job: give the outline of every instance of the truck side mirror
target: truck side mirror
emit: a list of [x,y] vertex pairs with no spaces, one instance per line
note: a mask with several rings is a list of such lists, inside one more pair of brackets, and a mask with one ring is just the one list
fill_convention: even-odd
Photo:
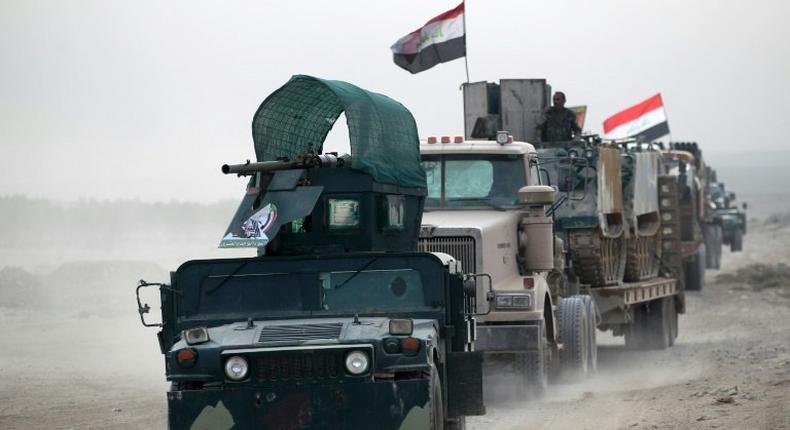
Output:
[[539,173],[542,185],[547,185],[552,186],[550,176],[548,170],[544,168],[539,168]]
[[553,204],[555,200],[555,189],[550,186],[544,185],[528,185],[519,189],[518,194],[518,200],[520,204],[531,206],[544,206]]
[[475,278],[468,278],[464,279],[463,284],[463,288],[464,292],[467,297],[476,297],[477,288],[475,280]]

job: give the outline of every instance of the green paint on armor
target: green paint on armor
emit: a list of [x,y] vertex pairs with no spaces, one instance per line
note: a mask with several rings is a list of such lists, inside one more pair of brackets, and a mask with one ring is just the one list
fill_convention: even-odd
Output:
[[430,420],[430,403],[426,403],[423,407],[413,407],[409,412],[402,422],[398,430],[430,430],[431,425]]
[[229,411],[224,405],[222,401],[219,401],[216,406],[206,406],[197,417],[189,430],[230,430],[234,425],[234,421],[232,416]]

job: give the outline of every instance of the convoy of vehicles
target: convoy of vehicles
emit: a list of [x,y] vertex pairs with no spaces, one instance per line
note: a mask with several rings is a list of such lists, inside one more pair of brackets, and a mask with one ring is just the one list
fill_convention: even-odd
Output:
[[[463,429],[466,416],[485,414],[483,395],[499,389],[497,378],[508,378],[519,397],[543,394],[552,375],[569,382],[581,379],[597,368],[596,330],[611,330],[634,349],[670,348],[678,334],[678,314],[685,312],[685,290],[702,289],[707,250],[728,243],[735,252],[745,231],[745,218],[704,164],[696,144],[672,144],[667,148],[640,140],[606,141],[592,135],[564,142],[541,142],[535,132],[536,116],[547,107],[551,90],[545,80],[515,79],[464,85],[465,136],[441,136],[418,141],[415,122],[408,110],[390,98],[344,83],[298,75],[263,101],[252,122],[257,162],[222,166],[223,173],[249,177],[246,193],[219,246],[256,249],[257,257],[187,261],[172,273],[169,284],[140,282],[136,291],[142,324],[161,327],[158,337],[171,387],[167,395],[169,428],[273,428],[389,428]],[[323,139],[342,112],[349,123],[351,156],[323,152]],[[149,305],[141,297],[147,287],[159,287],[161,322],[148,322]]]

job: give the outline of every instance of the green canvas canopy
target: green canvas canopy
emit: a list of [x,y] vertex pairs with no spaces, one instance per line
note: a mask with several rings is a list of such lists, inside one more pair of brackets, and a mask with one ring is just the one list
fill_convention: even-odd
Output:
[[254,115],[252,126],[253,140],[258,161],[269,161],[285,158],[293,160],[296,156],[310,152],[321,154],[325,138],[341,113],[345,112],[349,133],[352,161],[352,168],[370,174],[376,182],[414,188],[426,188],[425,174],[420,165],[418,134],[415,121],[408,109],[398,102],[384,95],[368,91],[342,81],[326,80],[304,75],[295,75],[288,82],[264,100]]

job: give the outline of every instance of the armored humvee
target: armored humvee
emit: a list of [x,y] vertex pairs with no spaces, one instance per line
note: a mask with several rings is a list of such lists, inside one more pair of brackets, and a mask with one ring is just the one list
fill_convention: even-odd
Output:
[[731,252],[738,252],[742,251],[743,243],[743,237],[746,233],[747,229],[746,214],[747,205],[744,201],[740,207],[735,203],[736,197],[735,192],[727,192],[724,182],[713,182],[710,187],[710,193],[711,199],[715,207],[715,212],[720,222],[722,233],[722,243],[730,247]]
[[[160,326],[158,337],[171,387],[167,395],[170,429],[364,429],[439,429],[464,427],[464,415],[482,415],[482,354],[474,351],[477,279],[484,276],[467,276],[457,260],[446,253],[417,252],[416,247],[426,188],[425,174],[420,167],[416,126],[410,112],[394,100],[343,82],[296,76],[262,103],[252,120],[257,162],[222,166],[223,173],[249,176],[247,192],[221,243],[221,247],[249,247],[257,250],[257,257],[187,261],[172,273],[169,284],[139,283],[138,307],[143,324]],[[351,157],[322,153],[323,140],[342,111],[350,125]],[[148,286],[159,286],[162,322],[154,324],[145,319],[150,308],[139,296]]]

